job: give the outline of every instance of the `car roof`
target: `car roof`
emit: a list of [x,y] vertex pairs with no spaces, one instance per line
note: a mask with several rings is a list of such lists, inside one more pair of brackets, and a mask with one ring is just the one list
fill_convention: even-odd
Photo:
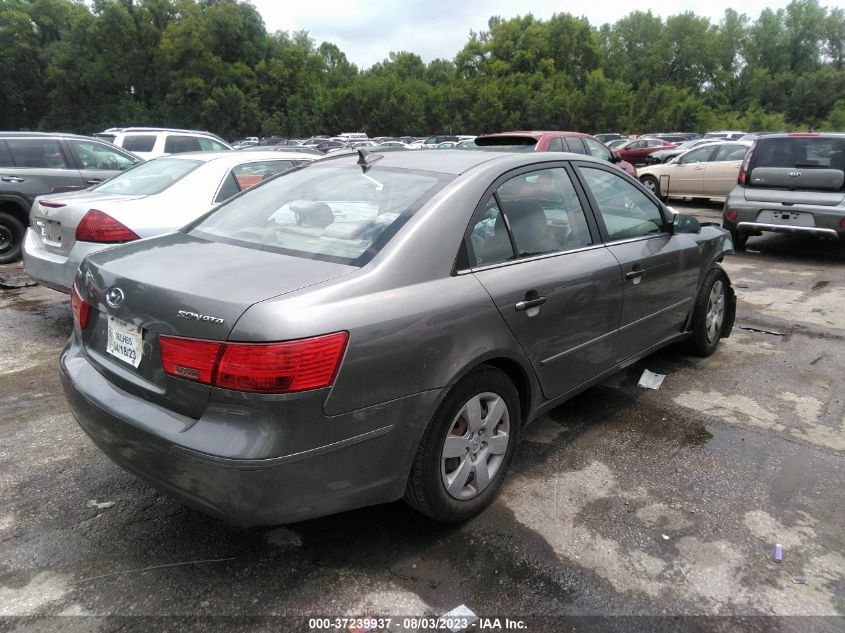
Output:
[[[513,169],[531,163],[560,161],[565,154],[573,159],[607,165],[606,161],[582,154],[558,152],[534,152],[524,153],[466,150],[444,149],[435,151],[402,150],[390,152],[366,152],[366,156],[380,155],[384,157],[371,164],[376,168],[383,167],[436,172],[457,175],[462,174],[480,165],[494,161],[508,163]],[[332,154],[314,163],[324,164],[340,160],[358,160],[360,150]]]
[[[778,138],[813,138],[813,137],[838,139],[845,138],[845,133],[837,132],[810,132],[804,133],[795,132],[791,133],[765,133],[765,137],[761,136],[758,140]],[[749,143],[751,141],[744,141]]]
[[584,137],[588,137],[592,135],[571,131],[559,131],[555,130],[543,131],[534,130],[532,131],[512,131],[495,133],[480,135],[475,138],[506,137],[529,137],[534,138],[537,140],[546,135],[571,136]]
[[[300,153],[273,151],[253,151],[248,153],[235,150],[229,150],[225,151],[217,151],[189,152],[166,155],[152,159],[148,162],[165,158],[169,159],[188,160],[198,160],[204,162],[218,161],[236,164],[248,161],[275,160],[308,160],[309,154]],[[313,158],[318,158],[315,154]]]
[[6,132],[0,132],[0,137],[5,138],[70,138],[90,140],[96,140],[103,143],[103,139],[94,137],[69,133],[55,132],[33,132],[16,131]]

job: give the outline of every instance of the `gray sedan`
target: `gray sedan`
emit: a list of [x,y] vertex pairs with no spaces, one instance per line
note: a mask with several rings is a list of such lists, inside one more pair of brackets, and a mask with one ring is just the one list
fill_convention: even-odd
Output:
[[524,424],[642,357],[672,343],[684,342],[692,353],[708,356],[731,331],[736,300],[720,260],[733,249],[727,231],[671,212],[637,182],[607,162],[580,155],[557,153],[510,154],[451,150],[377,154],[361,151],[321,161],[262,183],[177,232],[95,253],[83,262],[72,291],[75,330],[59,361],[67,398],[80,425],[113,461],[200,510],[244,525],[290,522],[401,498],[440,521],[462,521],[485,509],[500,488]]

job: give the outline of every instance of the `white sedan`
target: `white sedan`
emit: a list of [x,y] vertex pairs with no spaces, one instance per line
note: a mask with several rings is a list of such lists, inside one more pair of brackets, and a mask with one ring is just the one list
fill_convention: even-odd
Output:
[[667,163],[638,168],[637,175],[644,187],[659,197],[665,199],[671,197],[692,197],[724,200],[736,183],[741,164],[751,143],[742,141],[716,142],[696,147],[674,158]]
[[30,213],[30,225],[26,234],[23,249],[24,266],[29,277],[46,286],[69,294],[80,262],[89,254],[117,244],[171,232],[191,222],[226,200],[274,175],[318,158],[307,154],[272,151],[247,153],[226,151],[187,153],[154,159],[122,173],[104,183],[87,190],[61,194],[49,194],[36,198]]

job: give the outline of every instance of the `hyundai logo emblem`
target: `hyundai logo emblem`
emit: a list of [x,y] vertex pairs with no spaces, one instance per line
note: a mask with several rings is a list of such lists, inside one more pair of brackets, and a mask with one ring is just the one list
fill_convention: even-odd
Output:
[[111,287],[107,292],[105,296],[105,300],[108,306],[112,308],[119,308],[122,304],[124,300],[124,294],[122,290],[118,287]]

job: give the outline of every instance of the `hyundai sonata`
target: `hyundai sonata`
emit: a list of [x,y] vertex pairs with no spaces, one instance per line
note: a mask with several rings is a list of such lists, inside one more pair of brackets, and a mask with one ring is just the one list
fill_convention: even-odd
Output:
[[203,511],[244,525],[290,522],[401,498],[438,521],[461,521],[485,509],[500,487],[525,424],[623,367],[670,343],[684,342],[695,354],[708,355],[731,331],[736,300],[720,260],[733,249],[727,231],[671,212],[634,180],[608,162],[581,155],[500,153],[453,150],[372,154],[360,149],[274,178],[239,195],[178,232],[98,252],[83,261],[71,295],[76,327],[60,361],[66,394],[77,421],[99,447],[119,465]]

